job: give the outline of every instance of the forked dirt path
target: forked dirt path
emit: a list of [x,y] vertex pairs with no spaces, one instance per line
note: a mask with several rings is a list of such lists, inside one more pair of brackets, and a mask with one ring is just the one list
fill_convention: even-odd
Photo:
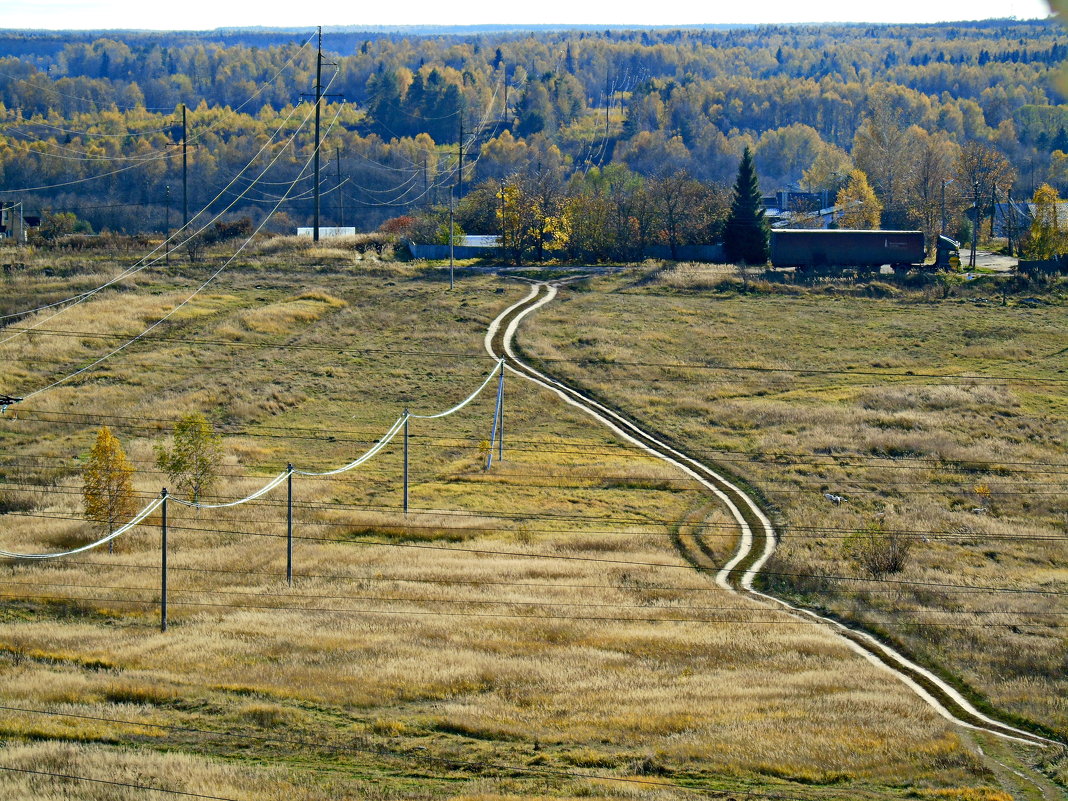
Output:
[[854,651],[877,666],[892,673],[946,719],[960,726],[1009,740],[1042,748],[1062,746],[1058,742],[996,720],[977,710],[961,693],[930,671],[868,634],[761,592],[753,587],[753,579],[775,550],[777,539],[773,525],[754,500],[739,486],[706,464],[686,454],[655,434],[640,427],[623,415],[584,393],[527,365],[516,354],[513,341],[522,318],[556,298],[557,286],[547,283],[533,284],[527,297],[504,310],[490,325],[485,338],[486,349],[495,358],[503,358],[511,372],[554,392],[565,402],[585,412],[629,443],[673,465],[701,484],[721,501],[736,521],[740,532],[738,550],[716,574],[715,581],[720,587],[778,608],[798,619],[818,622],[830,628]]

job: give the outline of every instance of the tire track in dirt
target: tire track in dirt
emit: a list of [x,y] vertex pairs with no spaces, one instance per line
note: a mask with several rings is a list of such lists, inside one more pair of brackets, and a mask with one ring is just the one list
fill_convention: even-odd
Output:
[[[737,551],[715,575],[715,582],[723,588],[780,609],[796,619],[809,621],[829,627],[855,652],[875,665],[894,674],[944,718],[960,726],[1037,747],[1064,746],[1058,742],[999,721],[979,711],[961,693],[935,674],[869,634],[833,619],[796,606],[754,588],[754,578],[773,553],[777,542],[774,526],[753,498],[738,485],[704,463],[688,455],[587,394],[526,364],[516,354],[513,346],[518,325],[529,314],[556,298],[557,286],[547,283],[535,283],[526,297],[504,310],[490,325],[485,338],[485,348],[495,358],[504,358],[509,371],[555,393],[565,402],[588,414],[626,441],[673,465],[698,482],[722,502],[738,525],[740,537]],[[709,569],[708,555],[695,543],[686,546],[695,568]]]

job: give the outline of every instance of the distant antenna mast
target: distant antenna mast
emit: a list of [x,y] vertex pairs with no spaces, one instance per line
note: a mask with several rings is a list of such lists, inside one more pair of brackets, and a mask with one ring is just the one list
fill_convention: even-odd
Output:
[[314,204],[313,241],[318,242],[320,238],[320,150],[321,142],[320,133],[321,101],[324,96],[335,97],[340,95],[324,95],[322,91],[322,68],[323,64],[322,53],[322,27],[318,26],[318,41],[316,67],[315,98],[314,149],[313,159],[314,163]]
[[186,105],[182,103],[182,165],[183,171],[182,175],[183,191],[183,228],[188,227],[189,220],[188,207],[188,179],[187,144],[188,139],[187,132],[187,122]]
[[314,134],[315,138],[314,161],[314,218],[313,241],[318,242],[320,237],[320,121],[322,90],[321,80],[322,64],[322,27],[318,26],[318,41],[316,75],[315,96],[315,113]]

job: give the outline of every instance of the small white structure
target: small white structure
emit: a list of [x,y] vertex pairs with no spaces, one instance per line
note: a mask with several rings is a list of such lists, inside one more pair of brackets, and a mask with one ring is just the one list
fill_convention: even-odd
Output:
[[[334,238],[348,236],[354,236],[356,233],[356,227],[336,227],[320,226],[319,231],[320,239]],[[299,227],[297,230],[297,237],[313,237],[313,227]]]

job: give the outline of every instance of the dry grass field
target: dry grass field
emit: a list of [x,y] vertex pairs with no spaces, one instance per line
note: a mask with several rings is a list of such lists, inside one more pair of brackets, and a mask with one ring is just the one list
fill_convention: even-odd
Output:
[[[361,469],[326,479],[295,478],[296,580],[285,584],[285,487],[259,501],[225,510],[169,509],[170,631],[158,631],[159,517],[105,549],[53,562],[4,562],[0,574],[0,797],[41,799],[144,798],[146,791],[84,780],[123,782],[237,799],[469,799],[609,797],[667,799],[704,796],[806,799],[944,798],[1001,801],[1012,778],[981,756],[972,737],[953,729],[892,677],[858,657],[826,633],[723,591],[684,562],[671,544],[684,520],[719,532],[711,547],[724,559],[736,544],[724,512],[681,476],[622,443],[549,394],[510,378],[505,393],[505,461],[482,470],[494,402],[491,391],[450,419],[411,422],[411,514],[402,515],[400,441]],[[494,366],[481,349],[485,327],[526,288],[488,276],[463,276],[452,293],[439,270],[383,263],[370,254],[326,253],[274,243],[237,264],[165,325],[106,362],[7,411],[0,421],[0,541],[6,550],[45,551],[76,546],[94,536],[81,517],[79,472],[100,423],[112,425],[135,465],[137,491],[147,501],[167,482],[153,467],[152,450],[180,414],[202,410],[224,435],[226,457],[217,501],[245,495],[291,462],[310,471],[337,467],[367,449],[402,411],[437,412],[462,399]],[[147,271],[52,319],[30,318],[40,329],[0,345],[0,392],[22,395],[78,369],[141,331],[201,281],[212,261]],[[536,347],[570,355],[574,346],[676,356],[675,346],[705,347],[686,331],[706,310],[693,298],[649,302],[657,327],[636,338],[631,295],[579,294],[538,316]],[[38,255],[6,281],[2,314],[90,288],[120,268],[85,257]],[[652,384],[648,397],[613,375],[643,417],[703,430],[710,397],[676,418],[682,382]],[[1006,582],[1033,583],[1035,567],[1017,564],[1034,547],[997,542]],[[819,565],[826,544],[804,539],[806,558]],[[728,434],[707,430],[704,447],[722,447]],[[572,321],[580,303],[592,304],[582,331]],[[996,526],[1013,505],[974,524]],[[834,601],[860,604],[844,589]]]
[[[998,292],[960,286],[944,300],[938,290],[904,290],[884,284],[804,287],[743,282],[727,268],[685,265],[602,279],[565,291],[519,333],[527,352],[557,374],[590,390],[750,483],[778,516],[784,540],[763,584],[775,591],[867,625],[991,700],[994,708],[1068,738],[1068,462],[1065,445],[1068,428],[1068,321],[1064,289],[1002,301]],[[867,537],[902,541],[908,550],[906,569],[875,581],[859,556]],[[709,528],[704,536],[714,543],[723,532]],[[826,494],[844,497],[837,505]]]

